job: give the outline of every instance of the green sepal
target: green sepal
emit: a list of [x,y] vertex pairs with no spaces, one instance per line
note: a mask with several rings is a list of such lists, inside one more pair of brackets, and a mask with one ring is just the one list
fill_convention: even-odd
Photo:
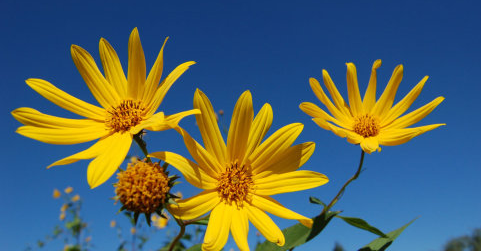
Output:
[[207,218],[203,219],[190,223],[190,224],[199,225],[208,225],[208,224],[210,217],[209,215]]
[[399,235],[403,232],[405,228],[415,221],[418,218],[415,218],[403,226],[397,229],[386,234],[387,237],[379,237],[360,249],[359,251],[382,251],[386,250]]
[[134,225],[137,225],[138,220],[140,213],[138,212],[134,212],[134,218],[133,216],[134,221]]
[[346,217],[338,215],[336,217],[341,219],[345,221],[347,223],[351,225],[360,229],[362,229],[385,238],[389,237],[381,231],[375,227],[369,224],[364,220],[359,218],[350,217]]
[[146,221],[148,226],[151,227],[151,213],[147,213],[149,214],[145,214]]
[[322,205],[323,207],[327,207],[327,205],[319,199],[315,197],[311,196],[309,198],[310,203],[315,204]]
[[177,206],[178,206],[177,202],[172,198],[169,198],[168,202],[166,203],[171,204],[173,204]]

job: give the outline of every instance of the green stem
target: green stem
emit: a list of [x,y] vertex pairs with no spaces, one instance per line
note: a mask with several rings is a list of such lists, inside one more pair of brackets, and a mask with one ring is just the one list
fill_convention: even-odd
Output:
[[148,156],[148,152],[146,147],[146,143],[145,142],[140,136],[143,132],[144,131],[140,131],[139,133],[134,135],[134,139],[142,151],[145,156],[147,160],[147,162],[151,162],[150,156],[149,158]]
[[323,214],[327,212],[333,206],[337,203],[342,196],[347,186],[353,181],[357,179],[360,174],[362,169],[365,152],[361,150],[361,155],[359,164],[358,168],[356,172],[343,186],[339,191],[338,193],[333,199],[323,210],[321,214]]
[[167,207],[167,211],[170,213],[177,223],[179,225],[180,229],[179,233],[172,242],[169,248],[169,251],[173,251],[176,245],[185,233],[185,226],[186,226],[182,220],[177,219],[171,211]]
[[202,220],[206,219],[211,215],[209,214],[206,215],[201,217],[195,218],[197,219],[187,220],[183,222],[185,226],[189,225]]

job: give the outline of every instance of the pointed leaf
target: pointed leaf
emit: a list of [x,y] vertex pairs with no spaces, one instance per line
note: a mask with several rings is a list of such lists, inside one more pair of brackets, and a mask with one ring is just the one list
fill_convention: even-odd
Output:
[[415,218],[408,223],[403,226],[402,227],[388,233],[387,234],[387,238],[383,237],[378,238],[371,242],[367,245],[360,249],[359,251],[383,251],[387,249],[392,243],[404,230],[404,229],[417,219],[418,218]]
[[310,203],[315,204],[321,205],[325,207],[327,206],[326,204],[319,199],[315,197],[311,196],[310,197],[309,199]]
[[370,232],[380,236],[383,237],[387,238],[388,236],[378,229],[373,226],[369,224],[364,220],[359,218],[350,217],[346,217],[338,215],[335,217],[337,217],[343,220],[347,223],[353,226]]

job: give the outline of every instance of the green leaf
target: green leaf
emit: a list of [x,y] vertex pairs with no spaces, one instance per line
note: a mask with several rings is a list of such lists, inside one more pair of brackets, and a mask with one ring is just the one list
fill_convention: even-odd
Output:
[[188,251],[200,251],[202,250],[201,246],[202,248],[202,244],[197,244],[185,250]]
[[386,234],[388,236],[386,237],[379,237],[360,249],[359,251],[382,251],[386,250],[399,235],[403,232],[405,228],[415,221],[418,218],[415,218],[408,223],[401,227],[397,229]]
[[335,217],[337,217],[343,220],[347,223],[353,226],[370,232],[380,236],[383,237],[387,238],[388,236],[381,231],[375,227],[369,224],[364,220],[359,218],[350,217],[346,217],[338,215]]
[[330,211],[329,212],[322,214],[318,216],[313,219],[314,223],[313,224],[312,229],[305,226],[300,223],[282,230],[285,237],[285,245],[281,247],[271,242],[267,241],[261,244],[257,245],[256,251],[281,251],[288,250],[295,247],[299,246],[307,242],[319,234],[325,227],[330,221],[333,217],[340,213],[338,210],[334,212]]
[[319,199],[315,197],[311,196],[310,197],[309,199],[310,203],[315,204],[321,205],[325,207],[327,206],[326,204]]

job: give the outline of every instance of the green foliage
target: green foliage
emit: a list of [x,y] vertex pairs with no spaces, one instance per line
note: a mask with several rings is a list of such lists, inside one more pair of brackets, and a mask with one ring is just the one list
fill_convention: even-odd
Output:
[[443,251],[481,251],[481,228],[478,228],[473,231],[471,235],[466,235],[454,238],[448,241],[446,245],[444,247]]
[[386,250],[399,235],[403,232],[405,228],[415,221],[418,218],[411,220],[410,222],[399,228],[386,234],[388,236],[384,237],[380,237],[376,239],[370,243],[359,250],[360,251],[382,251]]
[[349,217],[347,217],[338,215],[335,217],[337,217],[343,220],[347,223],[353,226],[370,232],[380,236],[383,237],[388,238],[388,236],[378,229],[374,227],[369,224],[364,220],[359,218]]

